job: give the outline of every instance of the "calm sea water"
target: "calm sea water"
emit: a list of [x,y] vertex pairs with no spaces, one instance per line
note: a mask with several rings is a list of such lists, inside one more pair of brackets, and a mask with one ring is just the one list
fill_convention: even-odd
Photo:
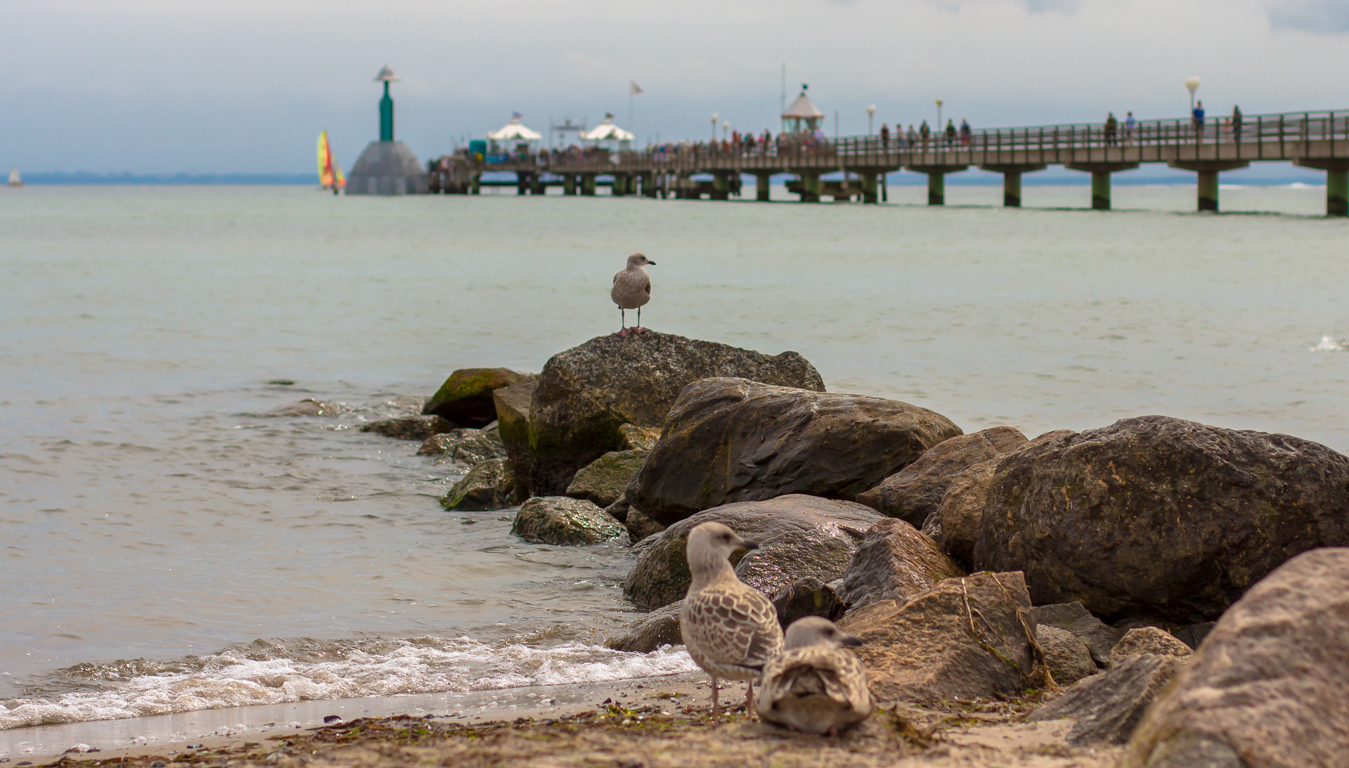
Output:
[[[945,413],[968,431],[1009,423],[1028,433],[1103,426],[1121,417],[1159,412],[1228,427],[1286,432],[1349,451],[1349,425],[1342,402],[1349,379],[1344,285],[1349,284],[1349,222],[1323,219],[1323,188],[1224,188],[1225,216],[1195,215],[1193,187],[1116,187],[1114,213],[1085,212],[1087,187],[1026,187],[1026,210],[999,209],[1000,188],[950,187],[947,209],[921,207],[924,188],[891,188],[891,206],[758,204],[496,196],[384,199],[338,198],[301,188],[27,188],[0,195],[0,728],[285,701],[574,682],[692,669],[682,651],[635,657],[601,649],[601,636],[633,617],[618,586],[632,560],[624,547],[560,548],[525,544],[509,535],[511,513],[443,513],[435,501],[465,468],[431,464],[412,445],[358,432],[354,425],[400,413],[457,367],[497,365],[537,371],[551,354],[619,328],[606,292],[628,253],[639,249],[658,262],[644,323],[655,329],[772,352],[796,349],[817,365],[830,389],[899,398]],[[342,404],[333,417],[272,417],[267,412],[306,397]]]

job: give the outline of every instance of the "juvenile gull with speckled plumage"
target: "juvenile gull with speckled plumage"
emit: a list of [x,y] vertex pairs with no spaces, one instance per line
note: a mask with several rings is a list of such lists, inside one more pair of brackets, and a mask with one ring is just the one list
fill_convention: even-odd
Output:
[[875,710],[875,704],[868,689],[865,671],[859,659],[843,647],[847,645],[860,645],[861,641],[840,631],[830,620],[820,617],[806,617],[791,623],[786,634],[786,650],[765,665],[755,707],[762,718],[806,733],[836,735],[841,730],[864,720]]
[[[621,327],[619,335],[625,337],[633,332],[639,334],[647,330],[641,327],[641,307],[649,302],[651,294],[651,281],[643,266],[656,264],[641,253],[634,253],[628,257],[625,269],[615,274],[611,294],[611,298],[621,311]],[[631,329],[626,327],[625,313],[626,309],[636,309],[638,314],[637,326]]]
[[751,711],[754,681],[758,679],[765,664],[783,651],[783,634],[774,607],[765,595],[739,581],[728,559],[736,549],[757,549],[758,545],[740,537],[724,524],[708,521],[697,526],[690,532],[686,548],[686,555],[692,579],[680,613],[680,631],[689,654],[712,678],[713,717],[719,714],[717,685],[718,677],[748,681],[746,708]]

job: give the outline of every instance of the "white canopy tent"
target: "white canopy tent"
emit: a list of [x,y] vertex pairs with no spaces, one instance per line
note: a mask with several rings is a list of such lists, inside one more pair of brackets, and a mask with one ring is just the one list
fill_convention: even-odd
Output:
[[498,130],[489,132],[485,135],[489,140],[498,141],[537,141],[542,139],[542,134],[523,125],[519,116],[516,116],[507,124]]
[[818,109],[806,94],[807,85],[803,84],[801,93],[798,97],[786,110],[781,116],[784,122],[792,121],[792,132],[798,132],[802,130],[802,121],[808,130],[813,130],[818,127],[825,117],[824,113]]
[[581,134],[582,140],[599,142],[604,141],[630,142],[636,137],[632,133],[624,130],[612,123],[612,115],[608,115],[601,124],[591,131]]

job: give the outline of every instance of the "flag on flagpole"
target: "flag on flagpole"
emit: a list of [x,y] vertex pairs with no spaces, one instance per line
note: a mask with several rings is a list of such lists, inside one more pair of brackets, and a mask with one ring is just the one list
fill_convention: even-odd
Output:
[[643,93],[643,89],[634,81],[630,81],[630,95],[638,95]]

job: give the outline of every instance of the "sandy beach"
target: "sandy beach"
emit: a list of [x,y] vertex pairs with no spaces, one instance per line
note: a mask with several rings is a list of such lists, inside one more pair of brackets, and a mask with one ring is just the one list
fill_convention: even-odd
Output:
[[[1026,723],[1025,715],[1056,694],[1037,694],[1024,701],[972,701],[920,707],[903,705],[882,710],[856,730],[835,738],[806,736],[747,719],[742,704],[714,724],[710,716],[710,684],[704,675],[679,675],[557,691],[558,702],[478,714],[411,714],[343,720],[316,727],[282,727],[206,737],[181,742],[12,759],[12,765],[162,766],[166,764],[217,765],[401,766],[424,765],[489,766],[499,765],[664,767],[768,764],[779,766],[853,765],[858,766],[988,766],[1012,768],[1099,767],[1112,766],[1120,754],[1117,748],[1081,749],[1065,743],[1066,722]],[[723,701],[741,700],[743,685],[723,685]],[[335,711],[344,702],[318,702]]]

